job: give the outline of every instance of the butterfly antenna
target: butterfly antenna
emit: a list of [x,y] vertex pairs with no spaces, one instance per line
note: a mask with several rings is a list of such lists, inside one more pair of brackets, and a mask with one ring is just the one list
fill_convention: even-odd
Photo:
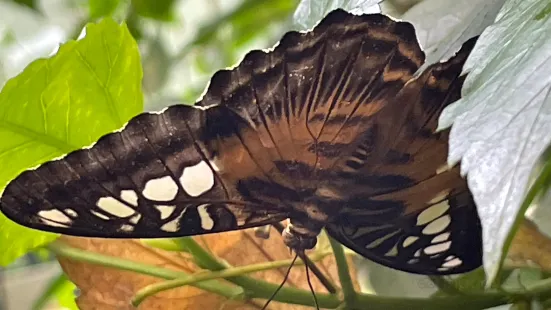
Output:
[[313,297],[316,308],[318,310],[320,309],[319,306],[317,298],[313,287],[309,273],[309,270],[308,265],[305,264],[306,274],[307,282]]
[[282,282],[279,286],[274,292],[264,305],[261,310],[266,310],[269,304],[277,294],[279,291],[283,286],[287,280],[290,273],[291,269],[295,263],[298,257],[298,253],[297,255],[295,255],[286,273]]

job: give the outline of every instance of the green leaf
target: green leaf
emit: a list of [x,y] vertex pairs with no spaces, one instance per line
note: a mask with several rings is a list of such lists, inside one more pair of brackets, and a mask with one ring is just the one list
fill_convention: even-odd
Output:
[[536,16],[535,18],[538,20],[542,19],[551,14],[551,2],[549,3],[548,3],[546,7],[541,10]]
[[102,17],[109,16],[113,13],[118,6],[121,0],[88,0],[89,12],[90,17],[94,19]]
[[[470,272],[460,275],[456,277],[451,281],[450,280],[450,285],[454,287],[458,291],[464,293],[470,293],[483,292],[485,287],[485,274],[483,268],[479,268]],[[437,297],[446,296],[446,292],[440,290],[432,295],[432,297]]]
[[[69,42],[61,46],[56,55],[48,59],[41,59],[33,62],[18,76],[8,81],[0,93],[0,161],[2,165],[0,172],[0,189],[24,170],[84,146],[89,145],[103,135],[120,127],[132,117],[143,110],[143,98],[141,90],[142,69],[137,45],[125,25],[119,25],[111,19],[106,19],[97,24],[91,24],[86,27],[86,35],[82,40]],[[54,235],[22,228],[0,215],[0,242],[3,251],[0,252],[0,265],[5,265],[32,249],[45,244],[55,239]]]
[[79,309],[76,303],[76,299],[75,292],[77,288],[76,285],[66,278],[63,273],[64,280],[61,284],[59,288],[55,292],[55,296],[57,301],[59,305],[65,309],[70,310],[77,310]]
[[430,65],[451,58],[460,49],[464,42],[473,37],[480,35],[484,29],[493,23],[505,0],[469,0],[469,6],[462,1],[452,0],[425,0],[414,6],[399,18],[410,22],[414,25],[418,40],[426,55],[425,62],[418,72],[424,71]]
[[154,1],[150,0],[132,0],[132,5],[135,10],[139,15],[150,18],[162,21],[170,21],[174,19],[173,12],[173,8],[176,1],[174,0],[158,0]]
[[483,227],[484,265],[488,281],[492,283],[498,272],[505,252],[511,240],[517,218],[524,216],[523,201],[526,195],[532,168],[545,149],[551,142],[551,81],[549,75],[551,65],[551,18],[537,19],[537,15],[548,6],[548,0],[508,0],[498,15],[496,23],[485,30],[464,67],[464,71],[469,72],[463,87],[461,99],[444,110],[441,117],[439,126],[443,128],[453,124],[449,140],[450,148],[449,163],[454,164],[461,160],[462,174],[468,174],[468,182],[476,203]]

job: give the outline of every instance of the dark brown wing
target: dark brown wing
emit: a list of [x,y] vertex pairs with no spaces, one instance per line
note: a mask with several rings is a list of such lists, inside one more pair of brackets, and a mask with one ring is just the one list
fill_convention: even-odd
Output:
[[[305,33],[291,32],[285,35],[278,46],[271,52],[252,51],[236,68],[216,73],[207,91],[198,105],[205,108],[174,106],[158,114],[143,114],[135,118],[121,131],[103,137],[91,148],[80,150],[23,173],[7,186],[0,200],[0,208],[8,217],[21,224],[35,228],[77,235],[133,238],[182,236],[244,228],[279,221],[293,211],[285,202],[301,199],[298,192],[317,187],[319,171],[327,170],[342,156],[352,149],[371,120],[402,88],[422,63],[424,56],[417,43],[413,28],[409,23],[396,22],[383,15],[369,15],[357,16],[338,10],[329,14],[313,31]],[[196,175],[199,168],[203,168],[201,180],[189,181],[189,175]]]
[[[363,132],[370,126],[378,113],[403,87],[424,61],[424,55],[419,48],[413,27],[410,23],[396,22],[383,15],[369,15],[357,16],[338,10],[329,14],[313,31],[305,33],[288,32],[272,52],[254,51],[248,54],[237,68],[216,73],[200,104],[204,106],[223,105],[225,110],[220,118],[238,120],[228,128],[214,122],[207,124],[219,138],[218,145],[212,147],[218,151],[220,165],[232,170],[231,175],[241,180],[253,177],[257,180],[276,183],[287,188],[298,190],[316,188],[321,180],[320,173],[332,169],[337,159],[353,151]],[[250,170],[257,165],[263,175],[252,175]]]
[[[443,274],[465,272],[481,265],[481,227],[474,202],[458,167],[447,168],[448,131],[436,132],[438,118],[444,107],[460,98],[460,91],[464,79],[460,76],[462,66],[475,42],[471,39],[454,58],[443,64],[434,65],[398,93],[394,103],[402,109],[389,110],[387,122],[375,123],[366,141],[350,156],[342,161],[342,184],[350,195],[337,219],[327,227],[329,234],[352,249],[366,257],[389,267],[406,271],[427,274]],[[382,112],[380,120],[385,119]]]
[[116,238],[154,238],[184,236],[232,230],[263,225],[279,221],[288,217],[287,210],[267,203],[260,205],[244,201],[236,189],[236,184],[224,179],[224,172],[217,169],[210,160],[212,152],[205,144],[205,110],[177,104],[159,114],[151,113],[142,114],[132,119],[123,130],[104,136],[91,147],[76,151],[62,158],[48,162],[35,169],[25,171],[7,186],[1,197],[1,208],[3,213],[16,222],[33,228],[73,235]]

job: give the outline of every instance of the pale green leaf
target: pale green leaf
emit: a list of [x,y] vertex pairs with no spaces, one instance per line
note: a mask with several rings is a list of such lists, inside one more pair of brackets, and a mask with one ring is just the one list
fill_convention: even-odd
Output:
[[533,166],[551,140],[551,74],[551,19],[549,15],[539,18],[548,6],[548,0],[508,0],[498,15],[496,23],[488,28],[481,36],[464,69],[468,74],[463,89],[463,98],[446,109],[440,118],[440,127],[447,127],[453,123],[449,141],[450,145],[449,163],[454,164],[461,160],[462,173],[468,175],[468,182],[478,208],[483,228],[484,264],[488,281],[492,281],[497,274],[504,254],[502,249],[507,248],[513,228],[522,205]]
[[421,72],[430,65],[450,58],[460,49],[464,42],[482,33],[484,29],[493,23],[497,14],[505,1],[506,0],[425,0],[413,7],[404,14],[401,19],[411,22],[415,28],[417,37],[421,46],[426,54],[426,60],[423,66],[418,70]]
[[[22,171],[64,154],[92,143],[101,136],[120,127],[132,117],[143,110],[143,101],[141,89],[142,70],[137,45],[125,25],[120,25],[108,18],[97,24],[90,24],[86,29],[86,35],[82,40],[69,42],[61,46],[55,56],[33,62],[18,76],[8,81],[0,93],[0,161],[2,165],[0,172],[0,189]],[[0,215],[0,244],[2,248],[0,255],[0,265],[5,265],[32,249],[55,239],[54,235],[22,228]]]

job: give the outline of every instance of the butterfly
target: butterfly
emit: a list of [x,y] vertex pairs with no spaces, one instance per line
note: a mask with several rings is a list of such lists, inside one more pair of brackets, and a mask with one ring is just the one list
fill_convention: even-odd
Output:
[[298,252],[313,248],[321,230],[362,256],[389,267],[413,273],[439,275],[465,272],[481,266],[481,226],[473,199],[459,168],[447,166],[448,131],[436,132],[438,116],[445,107],[459,98],[463,79],[461,68],[475,42],[470,39],[451,60],[429,66],[422,74],[414,74],[425,61],[412,24],[395,21],[383,15],[355,15],[335,9],[310,32],[288,32],[271,51],[250,51],[236,67],[215,73],[204,95],[194,106],[173,105],[158,113],[143,113],[131,119],[123,129],[103,136],[93,145],[23,172],[7,185],[0,199],[0,209],[10,219],[28,227],[70,235],[112,238],[168,238],[222,232],[261,226],[290,220],[282,235],[285,245]]

